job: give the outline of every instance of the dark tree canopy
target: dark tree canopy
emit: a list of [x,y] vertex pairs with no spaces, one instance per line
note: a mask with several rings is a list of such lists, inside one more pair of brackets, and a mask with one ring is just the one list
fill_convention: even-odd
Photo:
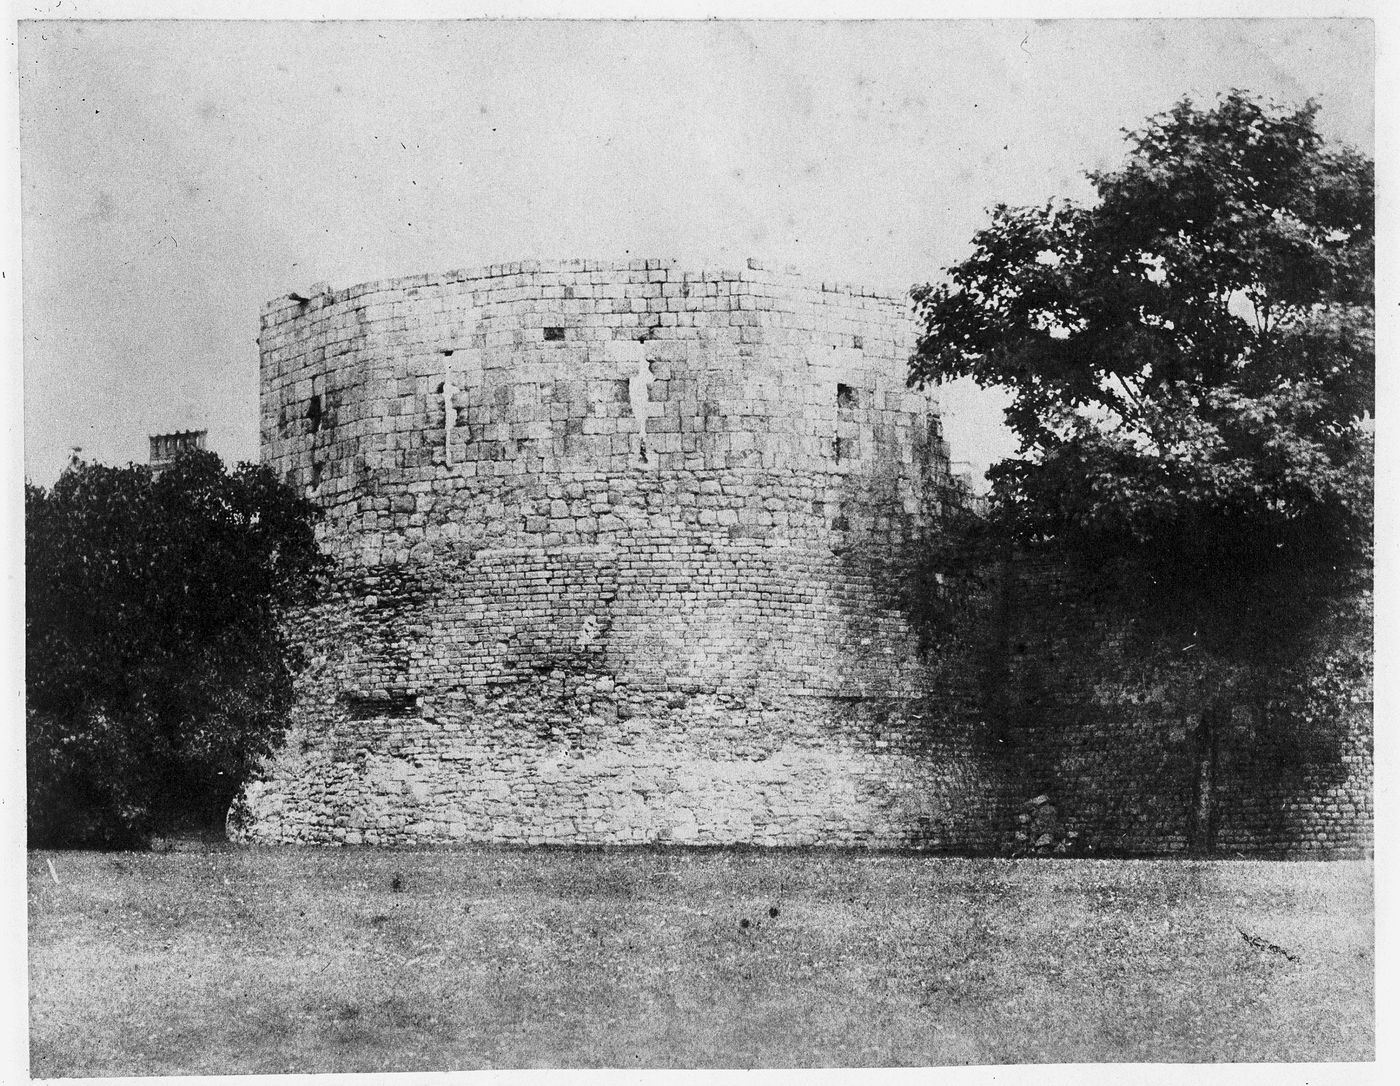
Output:
[[1235,622],[1278,623],[1289,606],[1309,607],[1307,584],[1328,595],[1340,580],[1369,569],[1371,550],[1374,346],[1374,168],[1356,151],[1328,145],[1316,129],[1316,104],[1290,110],[1232,91],[1207,110],[1184,101],[1127,137],[1127,162],[1117,170],[1089,175],[1098,199],[1089,207],[1058,200],[1032,208],[996,207],[965,261],[947,270],[946,282],[913,290],[923,330],[911,368],[911,385],[969,376],[983,386],[1002,386],[1013,395],[1006,419],[1019,439],[1019,453],[992,468],[993,505],[999,525],[1025,544],[1048,544],[1136,580],[1148,609],[1182,610],[1184,622],[1204,637],[1205,614]]
[[244,464],[228,474],[216,454],[187,452],[157,478],[145,466],[74,465],[49,489],[26,486],[26,666],[30,842],[117,845],[175,825],[217,823],[238,787],[283,734],[297,660],[278,623],[284,607],[309,600],[323,565],[313,531],[314,507],[282,485],[268,468]]

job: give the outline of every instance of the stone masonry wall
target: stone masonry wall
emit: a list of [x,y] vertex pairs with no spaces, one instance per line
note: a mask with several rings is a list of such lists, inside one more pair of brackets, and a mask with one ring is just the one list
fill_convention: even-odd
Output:
[[[1022,558],[1008,572],[1001,703],[1004,779],[1020,782],[1019,811],[1000,847],[1013,853],[1184,854],[1201,843],[1191,841],[1208,729],[1198,695],[1202,677],[1183,671],[1149,680],[1125,650],[1126,621],[1103,602],[1089,597],[1055,564]],[[1230,718],[1213,726],[1215,753],[1209,783],[1213,854],[1224,856],[1342,857],[1368,855],[1372,846],[1372,709],[1369,676],[1370,600],[1357,598],[1341,611],[1348,616],[1309,668],[1311,674],[1338,673],[1338,661],[1350,660],[1341,715],[1319,725],[1331,736],[1324,744],[1308,745],[1309,733],[1289,727],[1284,714],[1256,706],[1236,705]],[[1365,675],[1355,674],[1355,661],[1365,661]]]
[[321,539],[340,569],[323,602],[297,618],[311,658],[286,746],[244,797],[241,833],[253,840],[396,843],[429,841],[828,844],[984,849],[995,843],[1007,788],[980,769],[969,739],[977,698],[958,669],[919,649],[903,601],[912,543],[956,496],[934,402],[904,386],[912,331],[905,304],[866,291],[749,266],[737,272],[692,272],[662,261],[505,265],[366,285],[268,304],[261,319],[263,459],[326,510]]
[[[1190,849],[1201,778],[1201,718],[1189,683],[1145,683],[1122,652],[1123,626],[1044,562],[1014,562],[990,625],[970,617],[961,648],[929,638],[918,614],[940,581],[913,566],[950,502],[965,500],[951,477],[935,402],[904,385],[914,333],[903,301],[761,268],[697,272],[656,261],[508,265],[358,286],[270,303],[261,317],[263,459],[323,507],[322,543],[338,564],[323,601],[293,618],[309,657],[287,742],[242,799],[236,831],[248,840],[332,843],[819,844],[1021,854],[1180,854]],[[1359,682],[1332,757],[1315,757],[1266,713],[1243,711],[1219,727],[1212,783],[1215,851],[1223,855],[1345,856],[1367,853],[1371,838],[1370,685]],[[1358,602],[1357,645],[1370,637]]]

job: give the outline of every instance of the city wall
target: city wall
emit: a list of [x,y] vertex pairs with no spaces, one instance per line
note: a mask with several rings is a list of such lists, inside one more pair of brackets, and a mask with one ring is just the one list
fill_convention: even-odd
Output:
[[[931,638],[920,614],[957,605],[922,555],[964,490],[951,475],[936,400],[905,387],[913,329],[904,300],[750,265],[735,271],[694,271],[668,261],[517,263],[279,298],[261,316],[263,460],[325,510],[320,540],[338,566],[321,602],[291,620],[308,660],[287,742],[237,806],[234,831],[245,840],[359,844],[486,843],[835,845],[1017,854],[1181,854],[1198,850],[1203,733],[1189,690],[1140,681],[1121,649],[1122,623],[1068,588],[1060,570],[1020,560],[989,576],[981,604]],[[1220,855],[1349,856],[1371,849],[1369,663],[1328,755],[1315,757],[1264,713],[1240,712],[1210,738],[1211,844]]]

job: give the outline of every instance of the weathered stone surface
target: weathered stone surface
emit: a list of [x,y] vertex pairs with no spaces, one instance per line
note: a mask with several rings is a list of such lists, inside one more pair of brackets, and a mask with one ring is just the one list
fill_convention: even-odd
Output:
[[[994,840],[996,793],[968,756],[969,731],[943,674],[920,654],[898,596],[909,545],[957,496],[933,401],[904,387],[913,330],[903,301],[751,267],[735,272],[690,272],[660,261],[508,265],[362,286],[266,307],[262,327],[264,459],[326,509],[322,540],[341,568],[325,603],[296,620],[318,663],[302,678],[296,735],[247,794],[253,839],[399,842],[437,840],[913,845]],[[322,396],[319,418],[308,410],[313,381]]]
[[[975,668],[937,644],[921,644],[908,606],[916,545],[961,493],[951,476],[935,402],[904,385],[914,333],[904,301],[761,269],[690,272],[665,261],[522,263],[363,285],[269,304],[262,314],[262,458],[326,510],[320,538],[340,568],[323,601],[292,619],[309,657],[288,742],[247,791],[242,833],[255,840],[397,844],[443,841],[901,846],[1022,853],[1185,851],[1198,721],[1155,690],[1133,688],[1114,652],[1115,626],[1059,592],[1056,570],[1016,569],[1001,602],[1005,657],[994,725]],[[1221,747],[1217,841],[1224,854],[1338,855],[1365,852],[1371,841],[1369,691],[1359,691],[1339,762],[1267,774],[1268,728],[1236,720]]]
[[[1001,597],[1008,621],[1000,690],[1004,746],[1011,750],[1004,779],[1025,781],[1018,817],[1008,824],[1001,848],[1009,852],[1169,855],[1207,848],[1221,856],[1336,857],[1366,855],[1372,848],[1372,711],[1369,673],[1349,675],[1339,711],[1301,733],[1289,721],[1290,705],[1280,702],[1262,711],[1241,706],[1218,726],[1210,744],[1199,743],[1201,691],[1211,686],[1189,672],[1171,682],[1143,677],[1144,667],[1129,649],[1125,617],[1052,564],[1028,559],[1015,564]],[[1312,670],[1327,675],[1329,653],[1368,660],[1371,631],[1369,594],[1349,602],[1350,623],[1336,630],[1336,643],[1321,645]],[[1201,802],[1202,763],[1210,746],[1208,845],[1193,817]]]

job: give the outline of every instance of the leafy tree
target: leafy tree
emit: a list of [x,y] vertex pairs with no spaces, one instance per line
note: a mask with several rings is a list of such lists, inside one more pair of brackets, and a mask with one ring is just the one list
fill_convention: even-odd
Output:
[[1241,697],[1266,700],[1262,685],[1307,668],[1341,600],[1367,582],[1371,563],[1374,378],[1374,167],[1357,151],[1328,144],[1316,130],[1316,103],[1290,110],[1234,90],[1205,110],[1186,100],[1127,136],[1128,159],[1116,170],[1088,175],[1098,199],[1086,206],[1058,199],[1038,208],[996,206],[967,259],[947,270],[946,281],[913,290],[923,329],[910,372],[911,385],[962,377],[1011,391],[1007,421],[1019,440],[1018,454],[993,467],[993,516],[1001,532],[1027,547],[1050,549],[1114,594],[1157,661],[1165,647],[1193,649],[1217,681],[1201,688],[1207,716],[1218,720]]
[[268,468],[242,464],[229,474],[215,454],[198,450],[184,455],[158,477],[139,464],[120,469],[82,462],[65,471],[50,490],[26,486],[26,619],[28,807],[31,844],[127,844],[178,825],[216,826],[248,773],[282,736],[298,657],[278,623],[284,607],[310,600],[324,563],[313,535],[314,507],[282,485]]

